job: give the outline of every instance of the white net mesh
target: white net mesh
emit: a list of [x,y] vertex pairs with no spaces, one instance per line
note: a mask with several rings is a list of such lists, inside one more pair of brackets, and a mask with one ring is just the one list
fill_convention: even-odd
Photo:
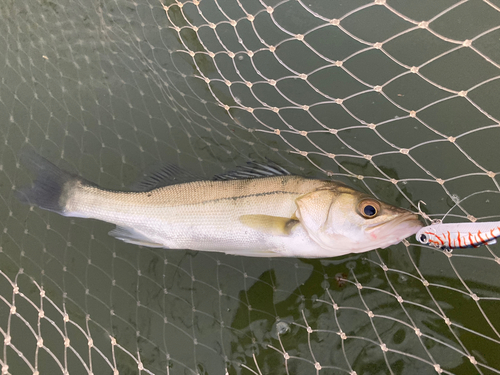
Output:
[[0,332],[4,339],[0,359],[3,374],[408,374],[500,374],[500,261],[498,245],[447,253],[417,245],[415,241],[359,255],[325,260],[257,259],[193,252],[142,248],[117,241],[106,234],[113,226],[95,221],[66,218],[20,204],[13,195],[17,186],[28,184],[31,178],[17,160],[22,147],[33,148],[54,162],[108,188],[125,188],[153,166],[172,161],[207,177],[252,159],[270,158],[297,174],[343,180],[394,205],[415,209],[422,199],[429,217],[449,221],[499,220],[500,113],[497,99],[500,93],[500,4],[496,1],[303,1],[211,0],[176,2],[167,0],[29,1],[0,3],[0,131],[2,141],[0,148]]

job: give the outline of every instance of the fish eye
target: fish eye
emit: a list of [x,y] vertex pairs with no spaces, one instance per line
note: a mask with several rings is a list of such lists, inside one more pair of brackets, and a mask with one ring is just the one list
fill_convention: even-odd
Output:
[[370,219],[376,217],[378,213],[379,210],[378,205],[371,201],[364,201],[360,203],[359,207],[359,211],[363,217]]
[[427,244],[429,239],[428,240],[428,236],[425,234],[421,234],[419,238],[419,241],[423,244]]

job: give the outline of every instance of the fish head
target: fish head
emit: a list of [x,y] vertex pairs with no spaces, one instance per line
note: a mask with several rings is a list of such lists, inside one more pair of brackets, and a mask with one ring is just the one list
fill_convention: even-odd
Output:
[[363,252],[378,248],[384,248],[400,242],[405,238],[416,233],[423,226],[417,215],[407,210],[390,205],[343,185],[316,190],[296,199],[297,209],[296,216],[312,239],[325,249],[332,250],[332,257],[353,252]]

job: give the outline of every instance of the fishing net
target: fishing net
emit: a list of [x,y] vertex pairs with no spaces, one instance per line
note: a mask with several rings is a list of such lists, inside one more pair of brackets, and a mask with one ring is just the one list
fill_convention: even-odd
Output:
[[2,374],[472,374],[500,374],[500,255],[498,245],[448,252],[421,246],[412,238],[390,248],[329,259],[259,259],[200,252],[142,248],[115,240],[106,234],[113,226],[102,222],[67,218],[19,203],[14,196],[16,188],[30,183],[32,177],[19,162],[19,150],[32,148],[65,169],[110,189],[124,189],[165,163],[175,163],[207,178],[251,160],[272,160],[298,175],[341,180],[392,204],[417,211],[419,204],[428,221],[461,222],[499,220],[500,106],[500,2],[492,0],[400,1],[193,0],[176,2],[168,0],[68,0],[6,1],[0,3],[0,233],[0,362]]

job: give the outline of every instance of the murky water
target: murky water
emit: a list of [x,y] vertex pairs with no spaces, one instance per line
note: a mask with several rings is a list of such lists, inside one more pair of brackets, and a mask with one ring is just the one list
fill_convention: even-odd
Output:
[[0,50],[5,51],[0,68],[0,162],[1,282],[0,325],[4,339],[2,364],[9,373],[86,373],[225,374],[356,374],[500,373],[498,319],[499,294],[497,246],[454,251],[451,257],[441,251],[403,244],[362,254],[322,260],[282,259],[257,259],[196,252],[141,248],[108,237],[111,225],[95,221],[66,218],[20,204],[14,197],[15,187],[29,183],[31,177],[17,162],[21,148],[33,148],[59,165],[107,188],[124,189],[144,174],[167,162],[176,163],[206,178],[254,159],[270,158],[295,173],[313,177],[340,179],[395,205],[414,209],[420,199],[431,217],[466,221],[469,214],[479,219],[498,220],[499,190],[496,178],[500,158],[497,95],[500,58],[496,50],[500,13],[493,4],[478,1],[460,2],[268,2],[205,1],[184,3],[144,1],[6,2],[0,6]]

